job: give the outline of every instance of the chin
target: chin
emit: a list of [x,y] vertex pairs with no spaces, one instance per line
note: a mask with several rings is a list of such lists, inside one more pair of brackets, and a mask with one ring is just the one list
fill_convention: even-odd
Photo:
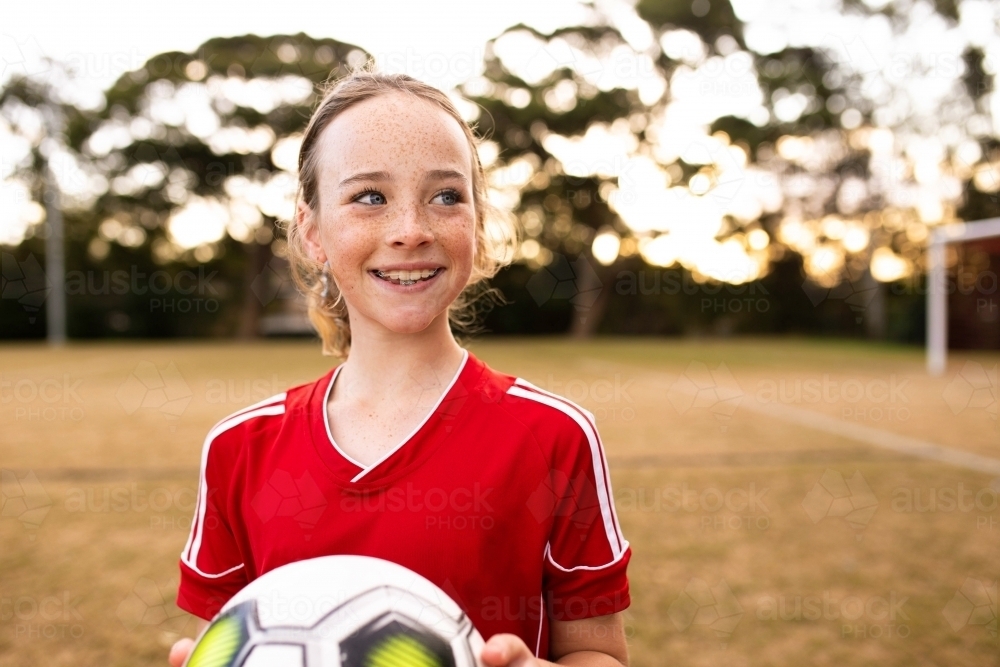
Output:
[[415,314],[411,316],[399,316],[399,313],[394,317],[380,318],[379,321],[384,327],[396,333],[407,334],[413,334],[422,332],[432,324],[438,315],[424,314],[421,315]]

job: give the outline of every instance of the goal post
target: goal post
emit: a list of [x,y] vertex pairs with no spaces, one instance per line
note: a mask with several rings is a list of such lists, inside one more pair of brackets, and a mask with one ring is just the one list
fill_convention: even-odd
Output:
[[933,376],[939,376],[945,373],[947,362],[948,338],[948,296],[946,286],[946,248],[949,243],[959,243],[992,237],[1000,236],[1000,218],[992,218],[980,221],[956,223],[940,226],[932,229],[928,239],[927,258],[927,272],[928,280],[926,317],[927,337],[926,359],[928,373]]

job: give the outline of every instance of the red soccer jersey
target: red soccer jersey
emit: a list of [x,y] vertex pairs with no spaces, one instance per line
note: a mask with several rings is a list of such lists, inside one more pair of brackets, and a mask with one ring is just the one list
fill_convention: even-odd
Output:
[[550,620],[573,620],[619,612],[630,604],[626,567],[632,553],[618,525],[603,447],[590,411],[516,377],[497,372],[466,350],[461,367],[426,419],[391,452],[369,467],[352,460],[332,441],[325,407],[340,366],[316,381],[293,389],[231,415],[211,429],[203,448],[198,499],[189,539],[181,555],[178,607],[209,620],[232,595],[261,574],[293,561],[334,554],[366,555],[393,561],[419,573],[447,591],[466,612],[485,639],[501,631],[516,634],[542,658],[547,655]]

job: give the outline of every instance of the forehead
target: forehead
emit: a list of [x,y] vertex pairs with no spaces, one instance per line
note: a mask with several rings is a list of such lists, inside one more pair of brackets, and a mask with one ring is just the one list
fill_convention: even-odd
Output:
[[333,119],[323,131],[317,146],[320,152],[319,170],[327,187],[334,187],[342,179],[361,171],[386,171],[393,175],[403,171],[451,168],[466,174],[471,179],[472,157],[471,146],[458,121],[433,102],[399,91],[383,93],[351,106]]

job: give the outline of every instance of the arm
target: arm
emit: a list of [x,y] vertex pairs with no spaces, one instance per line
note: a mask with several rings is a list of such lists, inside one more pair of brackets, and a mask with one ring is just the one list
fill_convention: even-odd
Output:
[[[553,434],[548,484],[555,501],[549,516],[551,523],[549,539],[544,552],[543,590],[550,601],[548,657],[556,662],[536,658],[521,638],[511,634],[492,636],[482,652],[482,661],[491,667],[536,667],[556,664],[580,667],[620,667],[628,665],[628,652],[622,612],[630,603],[626,571],[631,552],[618,524],[601,441],[591,415],[575,406],[563,411],[573,422],[562,422]],[[570,600],[587,601],[587,613],[568,614],[567,604]]]
[[[208,618],[214,617],[226,600],[248,583],[240,552],[224,512],[225,484],[233,467],[233,455],[225,451],[225,433],[213,434],[217,426],[210,433],[204,445],[198,488],[198,497],[188,539],[180,558],[180,581],[176,603],[179,608],[192,614],[198,621],[196,637],[200,635],[209,624]],[[173,667],[180,667],[188,657],[195,643],[193,639],[184,637],[173,644],[169,654],[169,664]]]
[[557,659],[555,663],[534,657],[532,652],[519,637],[511,634],[494,635],[486,644],[481,655],[483,662],[491,667],[541,667],[555,664],[582,667],[628,667],[628,651],[624,628],[623,613],[619,613],[572,621],[552,621],[551,629],[550,654]]

